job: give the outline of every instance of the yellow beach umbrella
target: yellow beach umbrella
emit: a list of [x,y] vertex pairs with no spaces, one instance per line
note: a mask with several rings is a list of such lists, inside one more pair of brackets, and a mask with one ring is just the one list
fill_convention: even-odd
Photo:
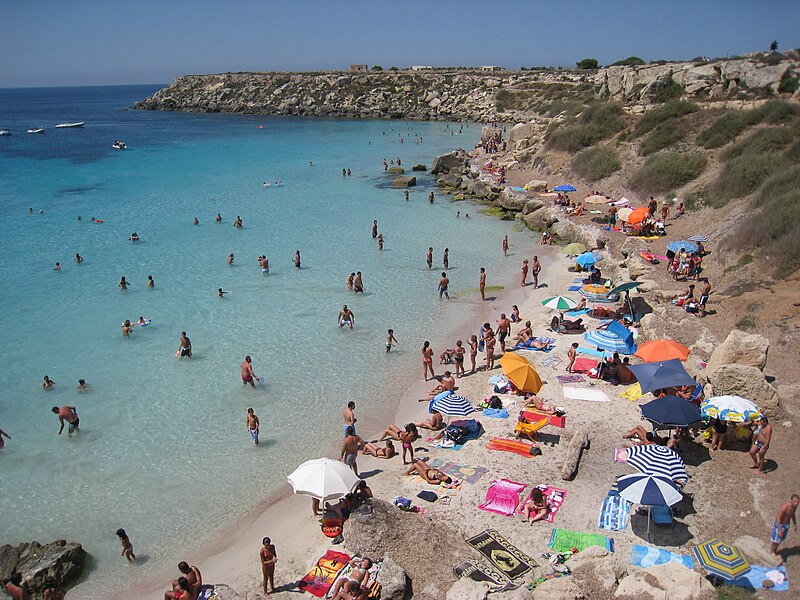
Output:
[[531,363],[524,357],[507,351],[500,359],[499,362],[506,376],[513,385],[518,389],[525,392],[537,393],[541,388],[543,384],[537,372]]

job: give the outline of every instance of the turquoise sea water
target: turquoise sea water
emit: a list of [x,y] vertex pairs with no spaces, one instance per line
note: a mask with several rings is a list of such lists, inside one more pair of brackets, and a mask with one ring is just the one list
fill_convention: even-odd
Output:
[[[479,266],[487,266],[490,285],[516,273],[518,261],[501,261],[500,240],[507,233],[514,246],[531,239],[505,223],[480,215],[477,206],[440,200],[431,207],[425,199],[434,179],[423,173],[407,204],[383,171],[382,160],[400,157],[406,169],[456,147],[475,145],[480,129],[435,123],[315,120],[141,112],[123,109],[156,88],[138,87],[0,91],[0,127],[10,127],[15,135],[0,138],[0,277],[5,288],[0,300],[0,427],[13,437],[0,452],[0,543],[65,538],[80,541],[94,557],[93,573],[81,590],[86,599],[141,582],[184,558],[200,556],[209,541],[250,514],[285,482],[285,476],[301,461],[321,455],[341,436],[341,407],[354,399],[362,424],[376,426],[411,377],[418,378],[420,342],[453,327],[470,304],[465,298],[439,303],[436,292],[442,248],[449,247],[451,291],[477,288]],[[53,405],[76,405],[81,421],[80,434],[59,436]],[[144,561],[126,569],[114,531],[125,527]],[[266,383],[255,390],[241,386],[239,366],[247,353]],[[255,449],[245,429],[245,410],[252,405],[262,422],[262,445]],[[364,274],[366,294],[357,298],[344,287],[347,273],[359,270]],[[358,319],[354,331],[338,329],[335,316],[346,302]],[[191,360],[174,357],[182,329],[191,337],[195,355]],[[123,339],[120,323],[143,315],[153,323]],[[387,357],[383,340],[390,326],[402,345]],[[369,233],[374,218],[387,242],[382,253]],[[53,130],[54,122],[85,119],[84,129]],[[270,259],[271,274],[263,276],[255,259],[263,253]],[[435,247],[435,269],[428,271],[424,255],[429,244]],[[41,124],[49,129],[43,136],[27,135],[23,130]],[[110,149],[117,137],[129,143],[127,152]],[[45,373],[58,383],[53,390],[41,390]],[[91,383],[90,393],[76,392],[79,377]],[[290,259],[299,248],[304,266],[296,270]],[[126,293],[117,287],[121,275],[133,284]],[[281,180],[282,186],[263,188],[263,180]],[[231,226],[237,214],[245,221],[241,231]],[[147,274],[155,277],[155,289],[146,289]],[[215,295],[219,287],[232,292],[222,300]],[[71,259],[77,252],[86,259],[80,266]],[[134,230],[141,242],[127,241]],[[225,263],[233,251],[235,266]]]

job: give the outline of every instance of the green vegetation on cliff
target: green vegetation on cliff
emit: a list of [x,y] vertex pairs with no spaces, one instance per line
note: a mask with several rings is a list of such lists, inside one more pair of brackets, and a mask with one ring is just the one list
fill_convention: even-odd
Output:
[[610,138],[624,127],[623,112],[622,106],[615,102],[596,102],[583,110],[577,118],[568,119],[563,123],[558,124],[550,128],[546,136],[546,141],[549,147],[554,149],[575,152],[585,148],[590,147],[603,140]]
[[576,155],[571,164],[571,168],[578,176],[587,181],[592,182],[605,178],[620,170],[622,165],[617,154],[613,149],[607,147],[600,146],[589,148]]
[[696,179],[704,170],[707,162],[705,157],[698,153],[661,152],[650,156],[644,164],[633,174],[628,185],[635,191],[643,195],[654,195],[677,189]]

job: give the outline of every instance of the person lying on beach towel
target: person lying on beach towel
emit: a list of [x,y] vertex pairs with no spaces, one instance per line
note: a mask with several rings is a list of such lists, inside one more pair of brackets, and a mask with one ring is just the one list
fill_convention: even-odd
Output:
[[418,459],[412,460],[410,468],[403,475],[410,475],[415,472],[421,476],[427,483],[435,485],[443,483],[448,484],[452,484],[452,478],[441,471],[435,468],[430,467],[425,461]]
[[[372,566],[372,561],[368,558],[362,559],[353,559],[350,563],[352,568],[349,572],[347,577],[343,577],[337,580],[332,590],[331,599],[342,598],[366,598],[369,585],[369,570]],[[347,592],[347,596],[340,594],[343,590]]]
[[366,443],[363,449],[363,454],[371,455],[377,458],[388,459],[393,457],[397,454],[394,446],[391,440],[387,439],[385,442],[385,447],[381,448],[376,444],[370,442]]
[[530,406],[534,407],[538,411],[544,414],[551,415],[555,415],[557,411],[557,407],[555,405],[543,402],[536,394],[534,394],[528,398],[529,407]]
[[520,342],[515,345],[515,349],[529,349],[534,350],[547,351],[553,348],[555,340],[552,338],[530,337],[524,342]]

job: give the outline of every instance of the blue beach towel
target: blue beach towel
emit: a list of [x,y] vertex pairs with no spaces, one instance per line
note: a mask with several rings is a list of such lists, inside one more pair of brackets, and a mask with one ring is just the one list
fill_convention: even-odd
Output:
[[770,589],[773,591],[789,591],[788,577],[784,566],[775,567],[751,565],[750,571],[738,578],[727,582],[730,584],[755,590],[760,589],[765,589],[762,584],[765,579],[769,579],[767,573],[773,571],[777,571],[783,574],[784,578],[783,582],[779,584],[777,583]]
[[508,411],[504,409],[499,409],[485,408],[482,412],[483,416],[495,418],[500,418],[504,419],[509,417]]
[[526,188],[518,187],[511,187],[511,188],[513,191],[522,192],[528,191],[524,189]]
[[631,503],[612,491],[605,499],[602,506],[598,521],[598,528],[614,531],[624,531],[627,527],[627,522],[630,512]]
[[634,544],[631,554],[631,564],[646,568],[661,564],[673,562],[681,564],[690,570],[694,570],[694,560],[692,556],[680,555],[658,548]]
[[[533,351],[550,352],[554,347],[555,342],[555,338],[539,337],[534,337],[527,341],[523,343],[521,342],[516,345],[514,349],[525,349]],[[531,346],[533,341],[535,341],[548,344],[545,348],[536,348]]]
[[585,354],[599,358],[603,358],[610,357],[614,353],[601,351],[593,348],[583,347],[579,347],[576,351],[580,354]]
[[578,316],[590,313],[592,311],[589,309],[583,308],[585,309],[568,311],[567,310],[565,314],[571,316]]
[[568,291],[576,291],[580,290],[582,286],[580,285],[573,285],[568,287]]

